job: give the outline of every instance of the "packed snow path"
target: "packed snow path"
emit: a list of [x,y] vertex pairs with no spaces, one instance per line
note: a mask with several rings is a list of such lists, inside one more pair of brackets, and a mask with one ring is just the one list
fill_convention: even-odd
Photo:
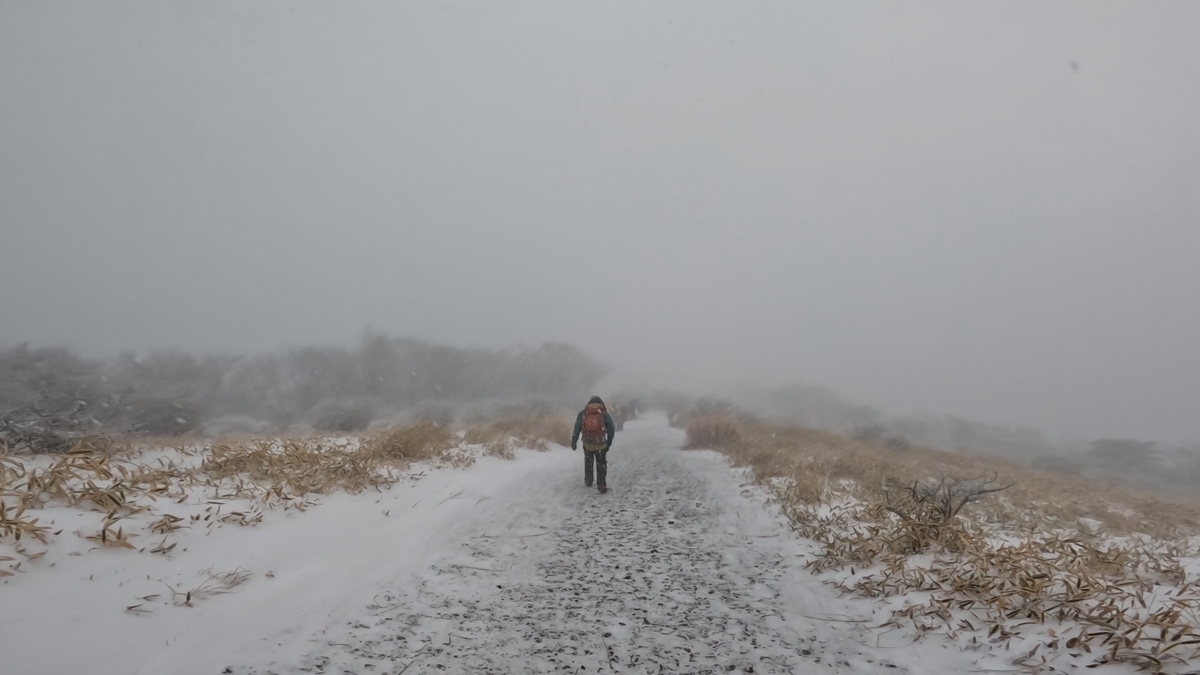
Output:
[[860,642],[867,637],[851,635],[853,626],[829,615],[843,616],[847,606],[800,567],[806,544],[795,540],[719,456],[678,450],[682,434],[653,422],[628,425],[610,453],[609,495],[583,486],[581,453],[543,455],[521,479],[478,501],[442,534],[444,543],[423,568],[387,583],[369,604],[319,634],[301,658],[235,665],[226,671],[258,675],[292,673],[531,673],[556,672],[719,673],[906,672]]
[[[583,455],[557,445],[545,453],[519,449],[513,461],[480,455],[481,447],[463,449],[479,460],[466,469],[414,465],[392,489],[322,495],[310,509],[270,509],[259,525],[193,525],[170,533],[171,551],[164,555],[98,546],[89,538],[103,514],[59,506],[37,514],[62,532],[46,556],[27,559],[17,575],[0,578],[0,674],[55,675],[86,672],[101,675],[363,675],[583,673],[905,673],[947,675],[1014,671],[1013,660],[1027,650],[962,635],[957,643],[931,630],[918,642],[912,629],[881,628],[898,608],[929,601],[921,594],[872,600],[841,596],[823,580],[849,580],[851,569],[815,577],[802,567],[818,546],[795,535],[743,472],[710,451],[681,451],[683,434],[653,417],[628,424],[610,455],[609,495],[582,486]],[[203,592],[213,573],[241,572],[243,581],[225,593]],[[206,509],[209,497],[201,493],[190,502],[159,501],[152,517],[181,508]],[[1136,671],[1131,664],[1113,664],[1090,672],[1126,675]]]

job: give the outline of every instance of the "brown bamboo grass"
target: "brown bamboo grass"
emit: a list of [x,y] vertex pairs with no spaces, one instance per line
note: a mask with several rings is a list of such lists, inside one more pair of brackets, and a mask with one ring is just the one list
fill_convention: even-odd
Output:
[[464,438],[466,443],[486,445],[497,442],[510,442],[518,446],[538,450],[548,450],[548,443],[569,444],[572,428],[572,421],[568,416],[542,413],[501,419],[478,424],[466,430]]
[[[1190,497],[1147,493],[1122,485],[1034,469],[1017,463],[914,446],[900,451],[816,430],[748,422],[729,415],[693,416],[687,426],[688,447],[710,447],[728,455],[737,465],[752,468],[797,532],[818,542],[822,552],[806,563],[814,573],[848,569],[852,575],[826,579],[841,591],[869,598],[912,598],[882,626],[909,625],[921,635],[936,631],[973,646],[994,645],[1007,649],[1029,623],[1045,625],[1047,638],[1012,660],[1015,665],[1035,671],[1061,658],[1087,665],[1126,661],[1152,672],[1165,672],[1200,657],[1200,596],[1196,579],[1186,575],[1180,559],[1197,554],[1182,543],[1199,532],[1200,503]],[[945,479],[992,476],[1013,486],[970,504],[931,531],[927,515],[895,498],[897,486],[937,486]]]
[[[43,555],[45,551],[30,551],[24,546],[33,540],[45,546],[56,534],[35,515],[45,506],[66,506],[103,514],[99,530],[83,536],[101,548],[121,548],[161,554],[169,553],[176,546],[167,539],[176,530],[227,523],[249,526],[261,523],[265,509],[279,508],[303,510],[314,506],[316,496],[338,492],[354,493],[386,489],[405,477],[404,470],[419,461],[454,467],[468,466],[476,457],[462,443],[483,443],[487,454],[512,459],[514,447],[525,446],[547,449],[547,441],[561,442],[570,435],[569,419],[544,414],[479,424],[460,433],[428,421],[350,438],[264,438],[175,447],[174,459],[145,457],[145,448],[131,447],[112,439],[80,439],[72,449],[44,466],[36,466],[25,456],[0,452],[0,542],[11,541],[27,561]],[[201,493],[209,500],[204,512],[183,516],[170,513],[170,505],[195,499]],[[154,517],[147,524],[136,526],[130,518],[148,512]],[[247,500],[250,506],[227,507],[229,500]],[[0,577],[12,574],[0,566]],[[133,543],[144,534],[145,545]]]
[[[172,603],[178,606],[194,607],[194,603],[199,600],[213,597],[231,592],[235,588],[252,578],[253,574],[246,570],[239,568],[223,573],[215,572],[210,568],[200,573],[207,578],[201,583],[189,590],[179,590],[170,585],[166,585],[171,593]],[[126,607],[126,611],[133,611],[141,605]]]

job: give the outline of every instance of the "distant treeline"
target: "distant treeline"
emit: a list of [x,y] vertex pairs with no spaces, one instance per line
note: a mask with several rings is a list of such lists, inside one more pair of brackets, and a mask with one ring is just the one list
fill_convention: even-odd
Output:
[[352,432],[376,421],[424,409],[445,418],[466,403],[486,401],[541,401],[544,407],[585,397],[606,372],[606,367],[571,345],[548,343],[537,348],[506,350],[465,349],[408,339],[369,334],[354,348],[304,347],[253,356],[197,355],[178,352],[157,352],[139,357],[128,353],[109,360],[85,359],[64,348],[34,348],[23,345],[0,350],[0,444],[43,451],[63,451],[79,436],[103,433],[163,435],[236,430],[262,431],[301,427]]

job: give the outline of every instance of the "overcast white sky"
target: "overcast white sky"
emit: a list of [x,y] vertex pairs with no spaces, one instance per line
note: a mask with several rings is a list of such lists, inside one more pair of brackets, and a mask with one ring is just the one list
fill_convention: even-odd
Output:
[[497,347],[567,340],[636,374],[688,382],[737,378],[767,383],[806,381],[900,414],[917,409],[1064,432],[1171,440],[1200,435],[1200,2],[503,2],[0,2],[0,343],[68,344],[93,355],[125,349],[260,350],[287,344],[351,343],[367,328],[464,345]]

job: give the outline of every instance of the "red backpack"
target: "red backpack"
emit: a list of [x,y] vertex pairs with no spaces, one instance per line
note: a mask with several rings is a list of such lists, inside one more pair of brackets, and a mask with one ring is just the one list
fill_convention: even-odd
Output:
[[585,406],[582,427],[582,436],[585,442],[596,444],[605,443],[607,440],[607,429],[604,421],[605,409],[601,404],[596,403],[592,403]]

